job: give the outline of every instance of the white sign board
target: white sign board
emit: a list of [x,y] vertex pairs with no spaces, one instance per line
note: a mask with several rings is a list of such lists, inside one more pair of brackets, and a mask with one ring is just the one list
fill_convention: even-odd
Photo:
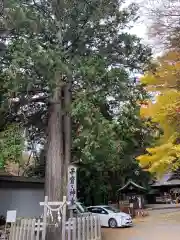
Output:
[[16,218],[17,212],[16,210],[9,210],[11,211],[7,211],[6,220],[7,223],[12,223],[16,222]]
[[72,165],[71,164],[68,168],[68,195],[67,193],[68,197],[68,201],[70,202],[70,207],[73,207],[74,206],[76,201],[77,201],[77,167],[76,167]]

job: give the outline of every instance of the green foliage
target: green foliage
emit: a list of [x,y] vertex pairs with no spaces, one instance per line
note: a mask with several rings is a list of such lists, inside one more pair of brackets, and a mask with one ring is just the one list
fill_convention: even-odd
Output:
[[[60,85],[65,85],[70,76],[72,80],[72,108],[73,133],[72,160],[80,162],[79,177],[81,192],[85,191],[86,196],[98,190],[93,187],[95,183],[100,186],[97,194],[101,200],[112,187],[111,176],[114,182],[119,172],[123,183],[125,179],[122,174],[126,169],[131,172],[130,166],[135,160],[136,151],[143,148],[149,133],[149,129],[145,130],[144,124],[139,118],[139,109],[138,102],[147,97],[141,86],[132,82],[128,72],[141,71],[147,67],[151,53],[150,49],[143,45],[137,37],[124,31],[136,18],[137,6],[133,4],[126,8],[122,8],[122,2],[117,0],[92,0],[86,1],[82,0],[64,1],[36,1],[8,0],[4,18],[2,24],[6,30],[7,48],[6,54],[2,58],[3,65],[1,67],[0,81],[5,89],[3,93],[6,99],[12,99],[16,97],[16,101],[11,101],[11,113],[28,131],[27,139],[29,143],[45,145],[47,135],[46,131],[49,107],[56,87]],[[44,158],[38,165],[44,164]]]
[[3,168],[7,161],[18,162],[20,161],[24,147],[24,140],[22,136],[22,129],[17,125],[10,125],[5,128],[4,131],[0,132],[0,168]]
[[[120,113],[116,113],[116,118],[110,118],[110,114],[107,118],[101,113],[96,100],[96,105],[86,102],[88,98],[82,95],[79,102],[75,101],[73,104],[73,118],[78,119],[77,129],[74,133],[73,156],[75,162],[78,162],[79,166],[78,179],[79,192],[79,197],[87,204],[107,203],[107,199],[116,200],[116,191],[129,179],[133,179],[138,183],[146,187],[150,178],[150,175],[142,171],[135,159],[136,156],[144,151],[146,146],[153,140],[153,129],[150,124],[147,128],[147,123],[141,120],[139,114],[139,108],[136,102],[134,102],[135,107],[127,103],[122,106]],[[138,94],[133,96],[136,98]],[[97,190],[97,185],[99,186]]]

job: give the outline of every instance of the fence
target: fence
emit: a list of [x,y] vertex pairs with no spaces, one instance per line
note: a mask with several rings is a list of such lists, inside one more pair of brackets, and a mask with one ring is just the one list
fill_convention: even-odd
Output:
[[[62,232],[61,236],[59,240],[101,240],[101,230],[100,223],[98,218],[94,216],[81,216],[83,217],[75,218],[69,218],[69,220],[65,223],[65,227],[63,228],[62,226]],[[45,234],[43,234],[45,230],[43,221],[34,219],[22,219],[15,222],[17,223],[12,224],[10,232],[9,240],[45,240]]]
[[66,235],[64,240],[68,239],[69,240],[101,240],[101,229],[100,225],[99,218],[98,218],[94,216],[86,216],[88,217],[74,218],[70,218],[66,227]]

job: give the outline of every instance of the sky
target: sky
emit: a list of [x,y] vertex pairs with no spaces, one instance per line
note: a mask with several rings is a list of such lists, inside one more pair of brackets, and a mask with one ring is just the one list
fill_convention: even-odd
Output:
[[141,38],[142,43],[143,43],[151,47],[153,55],[155,58],[161,56],[164,51],[163,45],[160,45],[162,44],[156,42],[151,38],[149,36],[148,32],[152,23],[150,19],[148,17],[148,9],[152,8],[153,6],[156,7],[157,7],[158,2],[162,2],[162,0],[158,1],[159,0],[125,0],[126,2],[124,5],[125,7],[132,3],[134,3],[139,4],[140,8],[138,13],[137,13],[140,17],[134,25],[132,29],[129,30],[130,33],[133,34],[137,35],[140,39]]
[[[137,22],[136,22],[134,27],[130,30],[130,33],[134,34],[141,38],[143,43],[150,45],[152,48],[152,43],[149,38],[148,35],[148,28],[149,20],[147,18],[145,10],[144,11],[143,7],[140,7],[138,14],[139,15],[141,16]],[[125,6],[127,6],[132,3],[136,3],[140,5],[141,6],[143,6],[144,2],[146,2],[149,0],[143,0],[145,1],[139,0],[127,0],[125,4]]]

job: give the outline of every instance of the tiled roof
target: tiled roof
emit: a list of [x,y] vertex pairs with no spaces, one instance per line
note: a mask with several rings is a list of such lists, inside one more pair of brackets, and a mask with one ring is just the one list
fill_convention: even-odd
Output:
[[158,180],[153,184],[151,186],[166,186],[175,185],[173,186],[177,185],[180,185],[180,178],[177,176],[173,174],[175,173],[168,173],[166,174],[165,174],[162,178]]
[[0,181],[11,182],[18,182],[33,183],[44,183],[44,179],[34,178],[30,178],[19,176],[6,176],[8,175],[4,176],[0,175]]
[[134,187],[142,190],[146,190],[146,189],[138,184],[137,184],[131,180],[129,180],[123,187],[118,190],[119,191],[121,191],[129,187],[129,185],[133,185]]

